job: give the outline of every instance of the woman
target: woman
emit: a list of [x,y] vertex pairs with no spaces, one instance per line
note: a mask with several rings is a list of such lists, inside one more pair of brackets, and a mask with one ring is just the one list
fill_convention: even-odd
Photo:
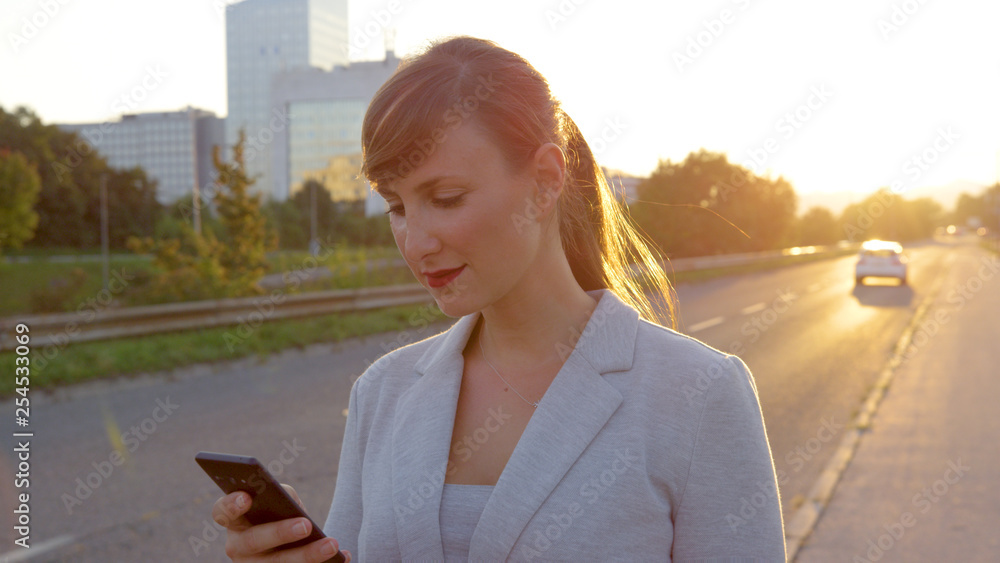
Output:
[[[671,292],[663,271],[617,205],[581,133],[551,95],[545,79],[522,58],[487,41],[462,37],[440,43],[405,63],[377,93],[363,123],[364,174],[389,204],[389,219],[400,253],[446,315],[460,319],[448,331],[392,352],[373,363],[353,385],[334,498],[324,531],[361,560],[551,560],[555,559],[686,560],[748,556],[768,561],[785,561],[782,521],[773,465],[753,380],[743,362],[655,323],[672,324]],[[293,521],[248,528],[238,520],[230,528],[227,551],[233,559],[303,537],[290,534]],[[323,561],[318,542],[297,551],[301,561]],[[231,496],[217,502],[216,514],[235,509]]]

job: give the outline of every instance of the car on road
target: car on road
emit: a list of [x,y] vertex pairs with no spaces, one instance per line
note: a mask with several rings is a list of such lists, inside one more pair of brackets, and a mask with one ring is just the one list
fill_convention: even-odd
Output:
[[877,240],[870,240],[862,244],[855,270],[856,284],[862,285],[866,277],[890,277],[899,279],[901,285],[907,283],[907,259],[902,253],[902,247],[898,242]]

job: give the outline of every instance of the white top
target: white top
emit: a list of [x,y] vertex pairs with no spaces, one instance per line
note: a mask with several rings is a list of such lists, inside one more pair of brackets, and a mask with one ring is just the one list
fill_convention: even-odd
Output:
[[494,486],[482,485],[448,484],[444,483],[440,511],[440,525],[445,561],[468,561],[470,544],[475,529],[487,502],[493,491]]

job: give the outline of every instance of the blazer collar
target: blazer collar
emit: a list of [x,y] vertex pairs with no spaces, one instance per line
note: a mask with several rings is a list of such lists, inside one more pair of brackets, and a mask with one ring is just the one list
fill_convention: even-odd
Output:
[[[627,370],[632,365],[639,314],[608,289],[588,291],[599,302],[574,347],[568,337],[565,349],[569,355],[534,412],[498,481],[472,537],[469,560],[504,560],[519,536],[536,511],[619,406],[623,396],[601,376],[605,373]],[[462,352],[479,317],[477,313],[463,317],[430,346],[413,367],[419,379],[400,397],[393,425],[392,454],[393,503],[400,545],[406,546],[407,558],[443,560],[439,511],[464,363]]]

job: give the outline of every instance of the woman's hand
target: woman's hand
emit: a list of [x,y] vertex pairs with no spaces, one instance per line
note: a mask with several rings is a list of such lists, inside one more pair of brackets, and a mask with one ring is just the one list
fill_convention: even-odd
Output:
[[[235,492],[221,498],[213,505],[212,516],[215,521],[227,529],[225,552],[235,562],[262,562],[289,563],[294,562],[321,563],[330,559],[337,553],[339,546],[333,538],[325,538],[297,548],[278,551],[273,550],[279,546],[305,538],[311,531],[311,522],[306,518],[294,518],[253,526],[243,516],[250,508],[251,498],[246,492]],[[301,502],[293,487],[282,485],[301,507]],[[347,562],[351,561],[350,552],[343,552]]]

